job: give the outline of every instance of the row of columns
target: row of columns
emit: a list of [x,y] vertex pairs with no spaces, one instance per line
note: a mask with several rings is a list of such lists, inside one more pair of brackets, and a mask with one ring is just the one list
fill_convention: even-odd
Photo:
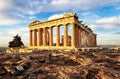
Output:
[[[49,40],[49,44],[47,45],[52,46],[53,46],[53,27],[51,27],[49,28],[50,32],[49,30],[49,37],[48,39],[47,36],[48,32],[47,34],[48,31],[47,28],[42,28],[31,30],[30,31],[30,46],[43,46],[41,45],[46,46],[47,44],[47,39]],[[71,40],[71,46],[75,46],[75,24],[73,23],[71,24],[72,30],[71,28],[72,33],[71,37],[72,35]],[[64,46],[67,46],[68,44],[68,29],[67,25],[64,25]],[[56,41],[56,46],[60,46],[60,27],[58,26],[56,26],[56,38],[57,36]],[[38,35],[37,34],[38,31]],[[37,38],[38,37],[38,40]]]
[[[89,46],[96,46],[96,36],[94,35],[90,35],[91,33],[90,34],[86,32],[85,31],[85,30],[78,26],[73,23],[71,23],[71,28],[72,26],[71,30],[72,34],[71,32],[71,37],[70,41],[71,39],[71,44],[69,44],[73,47]],[[31,30],[30,31],[30,46],[48,46],[46,45],[51,46],[53,46],[53,27],[50,27],[48,32],[48,28],[42,28]],[[68,39],[69,41],[68,36],[68,29],[67,25],[64,25],[64,33],[63,37],[64,35],[64,39],[63,43],[64,41],[64,46],[68,46]],[[56,26],[56,46],[60,46],[60,26]],[[38,31],[38,35],[37,33]],[[37,38],[38,36],[38,40]]]
[[76,47],[80,47],[81,45],[81,35],[82,29],[78,26],[76,24],[74,29],[75,31],[75,45]]

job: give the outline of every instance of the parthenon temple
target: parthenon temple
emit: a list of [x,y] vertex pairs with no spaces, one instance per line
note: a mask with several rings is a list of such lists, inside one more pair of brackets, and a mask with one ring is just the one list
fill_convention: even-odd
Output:
[[37,20],[32,22],[32,23],[29,24],[30,40],[30,42],[29,47],[35,49],[35,48],[40,49],[74,49],[84,47],[95,47],[96,45],[96,34],[92,33],[94,32],[86,25],[81,23],[83,22],[79,20],[77,15],[75,14],[77,13],[66,13],[68,14],[63,14],[63,16],[61,16],[61,17],[50,20],[44,21],[42,22]]

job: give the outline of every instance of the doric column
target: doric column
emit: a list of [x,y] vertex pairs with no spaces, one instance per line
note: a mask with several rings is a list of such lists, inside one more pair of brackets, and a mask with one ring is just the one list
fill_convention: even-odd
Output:
[[77,25],[77,37],[78,35],[77,40],[77,45],[79,48],[79,27]]
[[50,27],[50,38],[49,45],[52,46],[53,44],[53,27]]
[[76,25],[75,30],[76,36],[75,34],[76,41],[75,39],[77,48],[78,46],[78,25],[77,27]]
[[97,46],[97,35],[95,33],[95,46]]
[[64,46],[67,46],[68,44],[68,29],[66,23],[64,26]]
[[38,33],[39,45],[40,47],[42,44],[42,32],[41,27],[39,30],[38,28]]
[[94,46],[97,46],[96,37],[96,33],[94,36]]
[[34,33],[34,46],[37,46],[37,32],[35,28]]
[[77,45],[79,48],[79,27],[77,25],[77,37],[78,35],[77,40]]
[[47,42],[47,35],[46,28],[44,28],[44,36],[43,45],[46,46]]
[[32,40],[33,42],[32,38],[33,38],[32,32],[34,31],[30,30],[30,46],[34,45],[33,44]]
[[73,27],[76,29],[74,29],[75,33],[75,46],[77,46],[77,42],[78,42],[76,35],[77,37],[77,26]]
[[79,46],[81,46],[81,28],[79,28]]
[[60,30],[58,25],[56,28],[56,38],[57,36],[56,42],[56,46],[59,46],[60,44]]
[[71,28],[72,32],[71,43],[72,47],[76,46],[75,45],[75,24],[74,23],[70,24],[72,25],[72,30]]

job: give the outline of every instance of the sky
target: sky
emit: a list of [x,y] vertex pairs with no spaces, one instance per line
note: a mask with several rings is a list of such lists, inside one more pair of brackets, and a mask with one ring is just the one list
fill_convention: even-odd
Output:
[[20,37],[21,35],[22,40],[26,47],[29,43],[29,30],[28,25],[35,20],[44,21],[62,16],[62,14],[72,12],[76,12],[78,17],[79,17],[79,20],[81,20],[93,30],[97,35],[97,44],[100,45],[120,45],[120,0],[79,0],[0,0],[0,46],[8,46],[9,41],[13,41],[13,35],[14,37],[17,33]]

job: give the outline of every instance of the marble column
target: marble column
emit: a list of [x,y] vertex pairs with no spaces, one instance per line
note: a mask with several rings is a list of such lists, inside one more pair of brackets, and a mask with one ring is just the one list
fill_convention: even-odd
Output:
[[75,25],[74,29],[75,28],[74,30],[75,32],[74,36],[75,40],[75,46],[77,46],[77,36],[76,38],[77,34],[77,27]]
[[76,26],[76,32],[75,30],[76,34],[75,38],[76,36],[76,44],[78,48],[79,39],[78,41],[78,26]]
[[64,46],[67,46],[68,44],[68,29],[66,23],[64,26]]
[[78,45],[77,45],[79,48],[79,27],[77,25],[77,34],[78,38],[77,36],[78,40]]
[[46,46],[47,44],[47,35],[46,28],[44,28],[44,36],[43,45]]
[[43,45],[42,44],[42,31],[40,27],[38,30],[38,34],[39,46]]
[[96,43],[96,34],[94,34],[93,39],[94,37],[93,43],[94,41],[93,45],[94,43],[93,47],[94,46],[98,45]]
[[59,46],[60,44],[60,30],[59,26],[56,26],[56,38],[57,36],[56,42],[56,46]]
[[71,43],[72,47],[75,47],[75,24],[74,23],[70,24],[72,25],[72,30],[71,28],[72,32]]
[[35,28],[34,33],[34,46],[37,46],[37,30]]
[[81,48],[81,28],[79,28],[79,45]]
[[34,31],[30,30],[30,46],[34,45],[33,44],[33,39],[32,41],[33,37],[32,32]]
[[52,46],[53,44],[53,27],[50,27],[50,38],[49,45]]

